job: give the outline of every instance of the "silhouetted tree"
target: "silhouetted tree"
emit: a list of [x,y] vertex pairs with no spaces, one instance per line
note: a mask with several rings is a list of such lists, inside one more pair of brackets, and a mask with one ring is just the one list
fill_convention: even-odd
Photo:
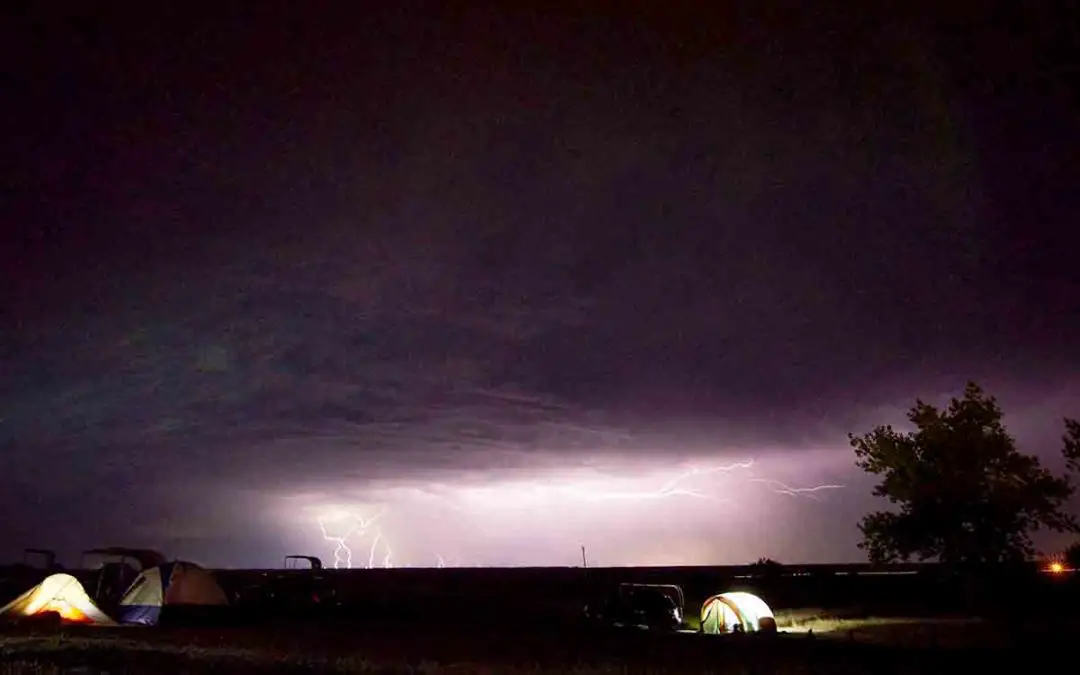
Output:
[[[1080,421],[1069,419],[1065,419],[1066,433],[1063,439],[1064,447],[1063,451],[1068,466],[1071,471],[1080,473]],[[1064,553],[1065,564],[1074,569],[1080,569],[1080,540],[1069,546]]]
[[[1018,562],[1033,554],[1029,533],[1043,528],[1058,531],[1080,531],[1076,519],[1062,510],[1075,489],[1068,475],[1057,478],[1043,468],[1037,458],[1020,453],[1003,426],[1003,413],[995,400],[974,383],[968,383],[962,399],[953,399],[944,411],[918,400],[907,416],[917,430],[901,434],[889,426],[880,426],[862,436],[849,435],[860,468],[882,477],[873,494],[887,498],[897,509],[872,513],[864,517],[859,526],[864,538],[860,546],[873,562],[936,558],[949,566],[1001,562]],[[1080,423],[1066,419],[1067,434],[1064,452],[1070,470],[1080,469]]]
[[1067,566],[1073,569],[1080,569],[1080,542],[1075,542],[1066,549],[1063,555],[1063,560]]
[[1064,446],[1063,451],[1069,471],[1080,473],[1080,421],[1073,419],[1064,419],[1066,431],[1063,441]]
[[751,574],[767,577],[772,577],[780,575],[783,571],[783,565],[773,559],[765,557],[761,557],[756,562],[751,564]]

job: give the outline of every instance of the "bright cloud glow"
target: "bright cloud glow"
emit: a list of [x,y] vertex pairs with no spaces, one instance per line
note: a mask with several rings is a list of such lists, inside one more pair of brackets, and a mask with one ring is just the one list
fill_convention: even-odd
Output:
[[585,545],[592,565],[708,564],[750,562],[773,535],[758,531],[767,521],[766,514],[780,514],[795,508],[803,512],[816,503],[827,503],[843,497],[843,485],[827,479],[796,483],[780,459],[764,457],[721,463],[673,462],[666,466],[613,463],[560,469],[546,465],[531,472],[519,470],[500,476],[463,475],[460,481],[382,480],[361,490],[345,485],[329,486],[326,491],[273,496],[273,512],[286,527],[289,542],[323,558],[327,565],[342,567],[421,566],[580,565],[580,545]]

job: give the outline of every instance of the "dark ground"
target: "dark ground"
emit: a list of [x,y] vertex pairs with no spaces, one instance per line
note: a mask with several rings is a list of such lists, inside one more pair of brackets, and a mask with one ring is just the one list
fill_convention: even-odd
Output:
[[328,628],[301,623],[288,628],[213,630],[107,629],[7,634],[0,638],[5,663],[21,662],[62,667],[90,666],[110,672],[462,672],[616,672],[877,673],[955,672],[977,667],[1024,668],[1055,666],[1073,652],[1069,643],[1044,641],[975,648],[932,646],[887,646],[803,636],[729,638],[678,634],[663,635],[580,632],[466,631],[453,627],[453,616],[433,616],[429,624],[378,630],[368,626]]
[[[929,573],[907,576],[858,576],[828,573],[738,580],[730,569],[690,568],[679,570],[591,570],[588,578],[579,570],[366,570],[337,572],[223,571],[218,574],[227,591],[247,597],[215,626],[146,628],[38,627],[9,628],[0,635],[0,674],[71,672],[377,672],[484,673],[549,672],[901,673],[950,672],[986,666],[1000,668],[1055,667],[1071,655],[1080,632],[1075,604],[1080,597],[1080,578],[1025,574],[959,581]],[[584,600],[619,581],[676,582],[686,589],[688,615],[693,615],[705,595],[735,588],[755,591],[771,603],[783,629],[798,631],[776,636],[712,636],[599,630],[579,620]],[[324,598],[317,607],[307,600],[312,590]],[[896,621],[901,616],[924,617],[916,621]]]

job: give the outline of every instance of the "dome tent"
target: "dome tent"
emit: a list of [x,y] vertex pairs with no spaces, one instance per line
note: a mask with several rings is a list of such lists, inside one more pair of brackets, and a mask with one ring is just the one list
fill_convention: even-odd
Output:
[[68,623],[111,625],[116,623],[97,607],[88,595],[80,582],[73,576],[63,573],[51,575],[29,590],[25,592],[0,609],[0,618],[18,620],[45,616],[51,613],[58,615],[61,621]]
[[211,572],[200,566],[190,562],[176,561],[152,567],[142,572],[131,585],[120,601],[117,613],[118,621],[127,624],[155,625],[161,622],[163,612],[173,612],[165,608],[210,608],[228,606],[228,599]]
[[162,553],[153,550],[111,546],[83,551],[79,569],[95,571],[93,577],[86,580],[87,591],[99,606],[113,610],[121,597],[142,571],[164,563],[168,560]]
[[762,599],[755,595],[745,592],[729,592],[710,597],[703,603],[701,613],[701,632],[715,634],[738,632],[767,632],[776,630],[776,622],[772,611]]

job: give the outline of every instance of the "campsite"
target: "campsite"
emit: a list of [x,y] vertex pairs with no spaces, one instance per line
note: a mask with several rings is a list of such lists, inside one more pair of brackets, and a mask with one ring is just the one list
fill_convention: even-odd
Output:
[[[958,584],[931,565],[890,566],[846,565],[789,567],[579,568],[320,569],[209,570],[193,563],[166,560],[160,553],[98,548],[96,567],[55,572],[26,565],[9,567],[0,584],[6,602],[1,647],[11,672],[65,672],[63,668],[87,666],[109,672],[222,672],[417,672],[490,672],[490,668],[559,672],[706,672],[725,663],[750,672],[865,672],[888,668],[890,672],[941,671],[962,659],[1052,659],[1076,632],[1068,611],[1080,592],[1071,571],[1054,574],[1034,568]],[[618,624],[613,597],[641,609],[646,602],[625,600],[633,596],[671,599],[679,608],[678,626]],[[127,587],[117,595],[117,580]]]

